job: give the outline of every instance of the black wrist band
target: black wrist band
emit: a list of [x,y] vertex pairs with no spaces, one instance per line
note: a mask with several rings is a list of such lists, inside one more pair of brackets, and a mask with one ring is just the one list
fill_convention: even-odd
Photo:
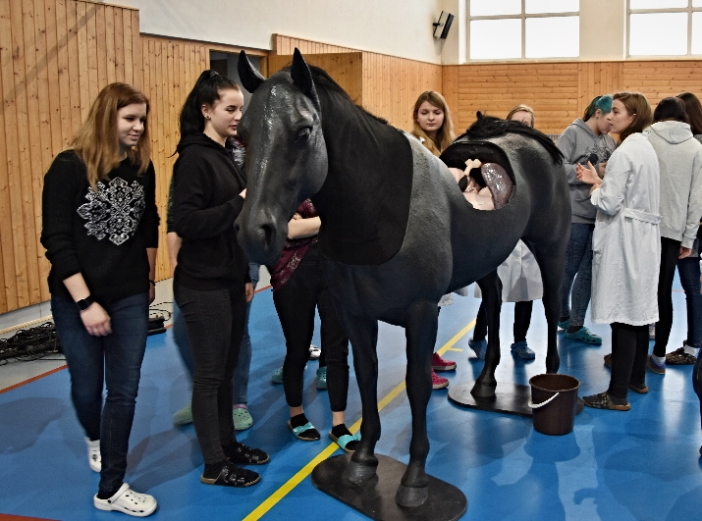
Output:
[[76,306],[77,306],[80,312],[82,312],[86,310],[95,302],[92,296],[88,295],[87,297],[76,302]]

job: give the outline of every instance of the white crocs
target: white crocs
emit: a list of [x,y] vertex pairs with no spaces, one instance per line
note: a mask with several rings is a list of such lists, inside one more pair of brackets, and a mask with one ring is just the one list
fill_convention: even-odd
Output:
[[154,497],[148,494],[138,493],[132,490],[127,483],[123,483],[119,490],[113,496],[108,499],[99,499],[96,494],[94,497],[94,506],[99,510],[120,512],[137,517],[145,517],[150,515],[157,509],[157,503]]
[[94,472],[101,473],[101,464],[100,441],[98,440],[92,441],[86,437],[85,440],[87,445],[89,465]]

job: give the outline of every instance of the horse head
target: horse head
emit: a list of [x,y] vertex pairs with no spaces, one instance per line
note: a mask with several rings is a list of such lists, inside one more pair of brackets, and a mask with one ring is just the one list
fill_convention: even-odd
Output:
[[301,203],[319,190],[323,184],[328,170],[328,159],[322,127],[320,103],[310,69],[299,51],[295,49],[294,59],[290,68],[277,73],[266,79],[252,67],[244,51],[239,55],[238,72],[243,85],[253,95],[239,124],[239,132],[247,147],[245,171],[247,181],[247,191],[244,206],[235,224],[238,240],[251,260],[263,264],[274,264],[281,254],[288,231],[288,223]]

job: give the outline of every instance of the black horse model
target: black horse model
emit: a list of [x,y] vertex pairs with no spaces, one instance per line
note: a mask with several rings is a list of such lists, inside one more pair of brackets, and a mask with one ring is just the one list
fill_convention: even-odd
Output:
[[[402,507],[416,507],[427,501],[428,477],[424,470],[429,449],[425,411],[431,392],[431,357],[437,334],[438,302],[443,294],[487,276],[507,257],[520,238],[529,245],[542,271],[548,328],[547,371],[556,372],[559,366],[556,337],[563,259],[570,223],[569,197],[558,151],[547,137],[522,125],[497,126],[498,136],[469,140],[482,129],[475,128],[456,145],[466,157],[502,165],[514,186],[510,200],[501,210],[477,211],[466,201],[447,167],[416,140],[356,106],[344,91],[321,69],[309,67],[297,49],[291,66],[266,80],[253,68],[242,51],[239,62],[239,74],[245,88],[253,94],[238,130],[247,144],[246,174],[248,183],[245,205],[236,223],[239,240],[252,261],[273,265],[282,251],[290,220],[301,201],[311,197],[321,217],[320,247],[325,256],[325,278],[354,351],[354,364],[362,402],[362,438],[343,477],[358,486],[375,477],[378,460],[373,452],[381,431],[377,404],[377,341],[379,320],[406,328],[407,389],[412,415],[410,460],[394,499]],[[495,372],[500,357],[498,343],[492,343],[473,392],[487,396],[496,389]],[[487,306],[499,309],[499,294],[491,301]],[[499,121],[483,118],[488,123],[494,127]]]

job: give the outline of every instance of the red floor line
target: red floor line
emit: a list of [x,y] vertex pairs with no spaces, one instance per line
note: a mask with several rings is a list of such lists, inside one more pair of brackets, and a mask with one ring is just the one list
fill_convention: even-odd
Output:
[[24,381],[11,386],[4,389],[0,389],[0,395],[10,391],[45,377],[65,369],[68,365],[63,365],[45,373],[36,376]]

